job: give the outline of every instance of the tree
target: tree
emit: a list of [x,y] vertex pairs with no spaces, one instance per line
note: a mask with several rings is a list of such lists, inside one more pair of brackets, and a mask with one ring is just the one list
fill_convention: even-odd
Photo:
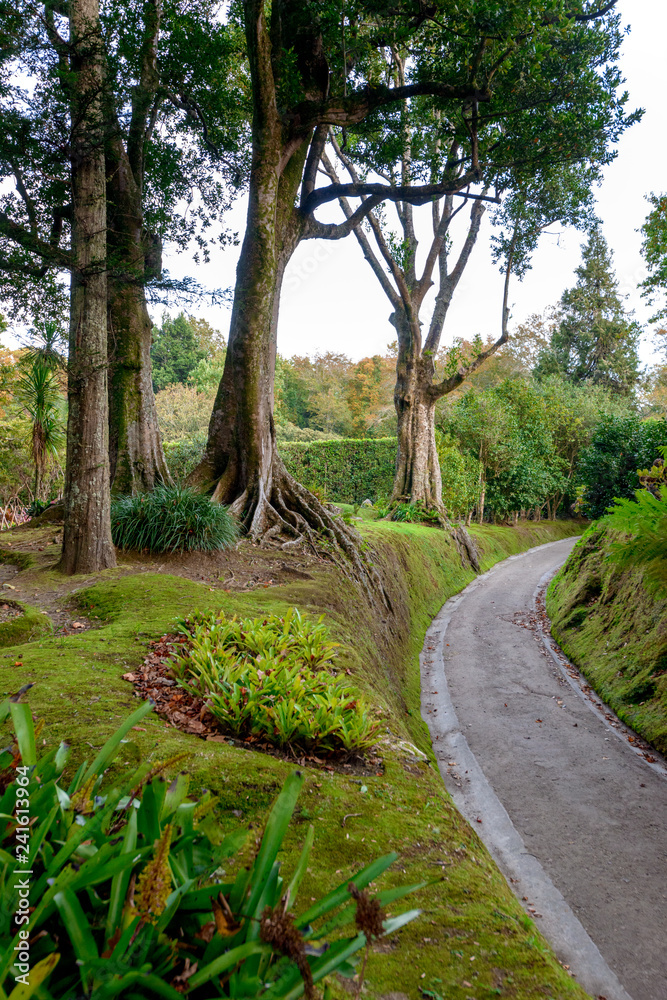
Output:
[[62,393],[60,381],[57,375],[44,361],[37,359],[22,365],[15,389],[15,395],[31,422],[31,449],[35,472],[33,491],[35,500],[43,499],[43,481],[49,456],[55,457],[64,436],[62,424]]
[[[110,470],[117,490],[136,493],[168,478],[156,419],[150,368],[151,324],[146,305],[146,289],[192,291],[196,282],[175,283],[162,273],[161,246],[168,238],[184,248],[191,239],[197,239],[197,255],[206,257],[208,242],[201,233],[227,208],[230,189],[241,184],[245,167],[242,140],[246,127],[242,75],[236,55],[235,29],[211,20],[208,0],[187,5],[153,0],[110,1],[104,8],[100,58],[103,66],[103,132],[107,193],[107,256],[110,446]],[[68,246],[72,217],[68,177],[69,43],[64,37],[67,5],[48,3],[43,6],[19,2],[13,14],[12,44],[4,49],[6,60],[20,60],[20,70],[3,88],[0,169],[16,186],[4,189],[0,214],[0,269],[4,295],[11,299],[15,313],[48,310],[62,291],[59,275],[75,266]],[[210,170],[209,155],[215,155],[219,169],[217,179]],[[209,87],[212,76],[230,86]],[[184,200],[190,207],[186,213],[179,210]]]
[[652,305],[659,307],[651,322],[655,323],[667,318],[667,195],[663,194],[657,195],[653,193],[646,197],[652,208],[642,227],[643,238],[642,251],[649,272],[642,284],[642,295]]
[[558,374],[574,382],[602,385],[620,394],[628,395],[639,380],[637,345],[640,333],[638,325],[625,312],[612,266],[612,256],[600,229],[596,228],[591,234],[587,243],[582,249],[582,262],[575,272],[578,279],[576,285],[564,293],[560,302],[560,321],[551,336],[549,347],[539,354],[534,374],[539,378],[552,374]]
[[[606,140],[615,138],[628,122],[615,91],[620,78],[612,65],[619,37],[616,18],[577,2],[574,11],[559,2],[480,6],[449,3],[345,4],[316,4],[284,0],[269,5],[257,0],[246,0],[237,7],[246,35],[253,108],[253,150],[247,223],[239,264],[225,370],[212,415],[205,457],[191,480],[233,507],[253,538],[284,536],[297,540],[322,530],[355,560],[357,540],[287,473],[274,445],[273,386],[280,287],[285,266],[300,238],[343,238],[382,200],[418,204],[461,191],[481,180],[480,134],[507,153],[506,162],[536,163],[536,150],[552,162],[555,148],[564,160],[577,159],[580,144],[586,157],[593,141],[602,160]],[[396,124],[408,102],[424,100],[440,113],[443,132],[455,127],[462,148],[434,183],[396,184],[361,176],[357,182],[317,186],[319,169],[330,128],[341,128],[341,142],[367,122],[391,144],[400,132]],[[316,208],[340,197],[366,198],[340,226],[314,220]],[[393,50],[404,51],[409,47],[411,55],[405,84],[387,81],[384,71]],[[507,127],[514,113],[526,132],[514,155],[509,152],[521,135]],[[583,120],[576,142],[559,137],[579,120]]]
[[67,574],[93,572],[115,566],[116,560],[111,535],[108,430],[107,351],[106,195],[102,107],[103,55],[98,0],[70,0],[69,80],[71,116],[72,263],[68,375],[68,411],[64,533],[60,568]]
[[186,383],[190,375],[200,362],[206,358],[207,352],[201,347],[195,329],[182,312],[173,320],[167,313],[163,314],[161,327],[153,329],[153,342],[151,351],[154,391],[159,391],[174,383]]

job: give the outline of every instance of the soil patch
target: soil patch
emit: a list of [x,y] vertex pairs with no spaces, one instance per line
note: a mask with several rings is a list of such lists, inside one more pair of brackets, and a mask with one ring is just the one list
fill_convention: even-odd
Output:
[[23,614],[22,608],[18,605],[11,602],[0,603],[0,624],[5,623]]

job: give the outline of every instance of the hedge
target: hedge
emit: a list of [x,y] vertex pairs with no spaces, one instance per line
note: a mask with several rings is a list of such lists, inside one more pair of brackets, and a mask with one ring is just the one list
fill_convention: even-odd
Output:
[[372,439],[346,439],[305,443],[280,443],[279,450],[287,468],[303,485],[324,495],[327,500],[350,503],[390,495],[393,485],[397,446],[397,438],[393,437]]

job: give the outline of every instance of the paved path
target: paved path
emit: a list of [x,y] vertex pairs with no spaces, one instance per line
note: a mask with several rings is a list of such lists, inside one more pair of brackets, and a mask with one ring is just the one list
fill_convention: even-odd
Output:
[[615,1000],[667,1000],[667,776],[662,759],[650,765],[632,750],[624,737],[594,710],[552,655],[538,630],[525,627],[534,614],[536,590],[570,554],[573,538],[539,547],[499,564],[443,607],[427,634],[422,655],[422,713],[429,726],[444,780],[456,803],[486,843],[537,924],[589,993]]

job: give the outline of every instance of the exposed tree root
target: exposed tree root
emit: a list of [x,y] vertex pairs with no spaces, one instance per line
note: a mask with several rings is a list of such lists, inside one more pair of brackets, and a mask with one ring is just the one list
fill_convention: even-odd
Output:
[[480,569],[479,554],[474,540],[463,525],[450,525],[450,530],[458,549],[464,567],[467,562],[475,573],[479,573]]
[[324,505],[289,473],[280,459],[275,456],[269,491],[260,481],[254,487],[249,487],[231,503],[229,510],[240,521],[250,539],[264,546],[275,546],[285,550],[307,546],[317,555],[331,559],[349,579],[363,587],[370,599],[375,600],[379,597],[384,605],[391,610],[390,600],[379,574],[365,551],[362,536],[338,515]]

